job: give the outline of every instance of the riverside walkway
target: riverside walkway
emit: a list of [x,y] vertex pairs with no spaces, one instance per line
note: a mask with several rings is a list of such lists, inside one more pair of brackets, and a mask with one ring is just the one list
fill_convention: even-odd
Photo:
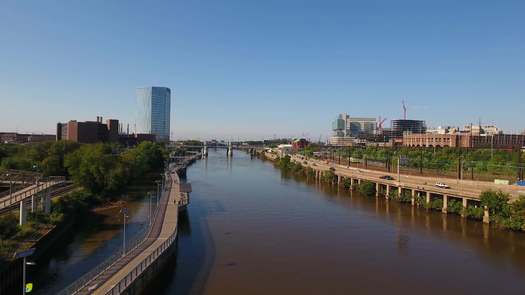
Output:
[[193,155],[195,156],[185,158],[178,163],[170,164],[168,171],[165,175],[166,184],[164,188],[151,224],[146,233],[144,238],[140,239],[130,247],[124,254],[121,252],[117,253],[115,257],[111,257],[104,263],[87,274],[72,285],[65,289],[59,294],[120,294],[127,290],[148,268],[154,262],[176,241],[177,235],[178,211],[182,206],[181,202],[188,199],[187,192],[181,191],[181,181],[179,175],[189,165],[201,155]]

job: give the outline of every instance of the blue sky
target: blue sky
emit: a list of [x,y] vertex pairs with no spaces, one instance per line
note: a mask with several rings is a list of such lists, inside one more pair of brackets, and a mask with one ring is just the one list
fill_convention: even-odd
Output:
[[177,138],[252,138],[305,135],[313,139],[330,134],[330,121],[341,111],[354,116],[398,118],[402,116],[401,99],[407,101],[409,118],[426,120],[430,126],[475,124],[481,117],[482,123],[494,123],[508,132],[525,130],[525,1],[400,1],[300,1],[296,0],[178,1],[9,1],[0,3],[0,130],[27,132],[54,132],[56,122],[72,119],[91,120],[98,115],[115,118],[133,124],[136,88],[151,85],[172,87],[172,130]]

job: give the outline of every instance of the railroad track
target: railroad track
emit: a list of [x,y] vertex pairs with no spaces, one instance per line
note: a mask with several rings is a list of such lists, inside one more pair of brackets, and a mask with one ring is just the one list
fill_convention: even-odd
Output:
[[[75,189],[75,185],[69,182],[67,182],[62,185],[53,189],[50,194],[51,194],[51,198],[55,198],[58,197]],[[1,209],[0,210],[0,215],[6,214],[8,213],[19,209],[19,203],[16,203],[12,205]],[[30,207],[31,203],[31,199],[29,198],[25,200],[24,201],[24,205]]]

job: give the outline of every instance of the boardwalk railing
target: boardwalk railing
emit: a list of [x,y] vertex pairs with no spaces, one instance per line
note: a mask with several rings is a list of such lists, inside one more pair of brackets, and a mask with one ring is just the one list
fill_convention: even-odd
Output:
[[[66,295],[73,294],[81,289],[87,285],[102,273],[109,269],[112,266],[120,259],[125,256],[121,247],[119,250],[101,263],[78,279],[60,292],[58,295]],[[160,206],[157,206],[153,212],[152,216],[152,220],[147,226],[140,230],[132,240],[127,242],[125,252],[129,254],[139,247],[146,239],[149,234],[150,233],[157,218]]]
[[[161,232],[164,221],[166,209],[169,202],[172,185],[179,185],[178,175],[174,181],[171,176],[171,171],[180,171],[197,158],[192,157],[174,166],[171,165],[166,174],[166,189],[164,190],[151,222],[144,233],[139,234],[134,240],[124,256],[121,250],[110,257],[94,269],[90,271],[65,289],[60,292],[59,295],[72,294],[90,294],[105,283],[106,281],[117,273],[132,260],[143,252],[157,240]],[[121,280],[112,287],[112,289],[105,294],[119,294],[135,280],[139,276],[161,255],[171,246],[176,239],[177,233],[176,229],[171,235],[158,246]]]
[[147,268],[173,244],[177,237],[177,229],[176,231],[149,255],[142,260],[134,269],[129,272],[127,276],[117,283],[111,290],[106,293],[106,295],[121,294],[127,287],[133,283],[135,279],[139,277]]
[[[177,236],[177,230],[175,227],[175,230],[163,243],[159,245],[133,269],[123,278],[117,283],[115,285],[112,289],[105,293],[105,295],[109,295],[120,294],[138,278],[142,275],[142,274],[151,264],[155,262],[157,258],[163,254],[176,240]],[[173,181],[170,176],[170,183],[174,183],[175,185],[179,185],[180,179]],[[189,163],[187,162],[183,162],[183,167]],[[177,170],[178,167],[174,169]]]

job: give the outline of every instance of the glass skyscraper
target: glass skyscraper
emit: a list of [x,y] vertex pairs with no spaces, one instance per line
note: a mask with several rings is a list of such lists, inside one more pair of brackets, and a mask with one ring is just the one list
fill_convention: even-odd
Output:
[[171,92],[170,88],[164,87],[146,87],[137,89],[137,99],[139,110],[137,121],[137,133],[146,133],[155,134],[158,141],[169,141],[170,135],[170,122]]

